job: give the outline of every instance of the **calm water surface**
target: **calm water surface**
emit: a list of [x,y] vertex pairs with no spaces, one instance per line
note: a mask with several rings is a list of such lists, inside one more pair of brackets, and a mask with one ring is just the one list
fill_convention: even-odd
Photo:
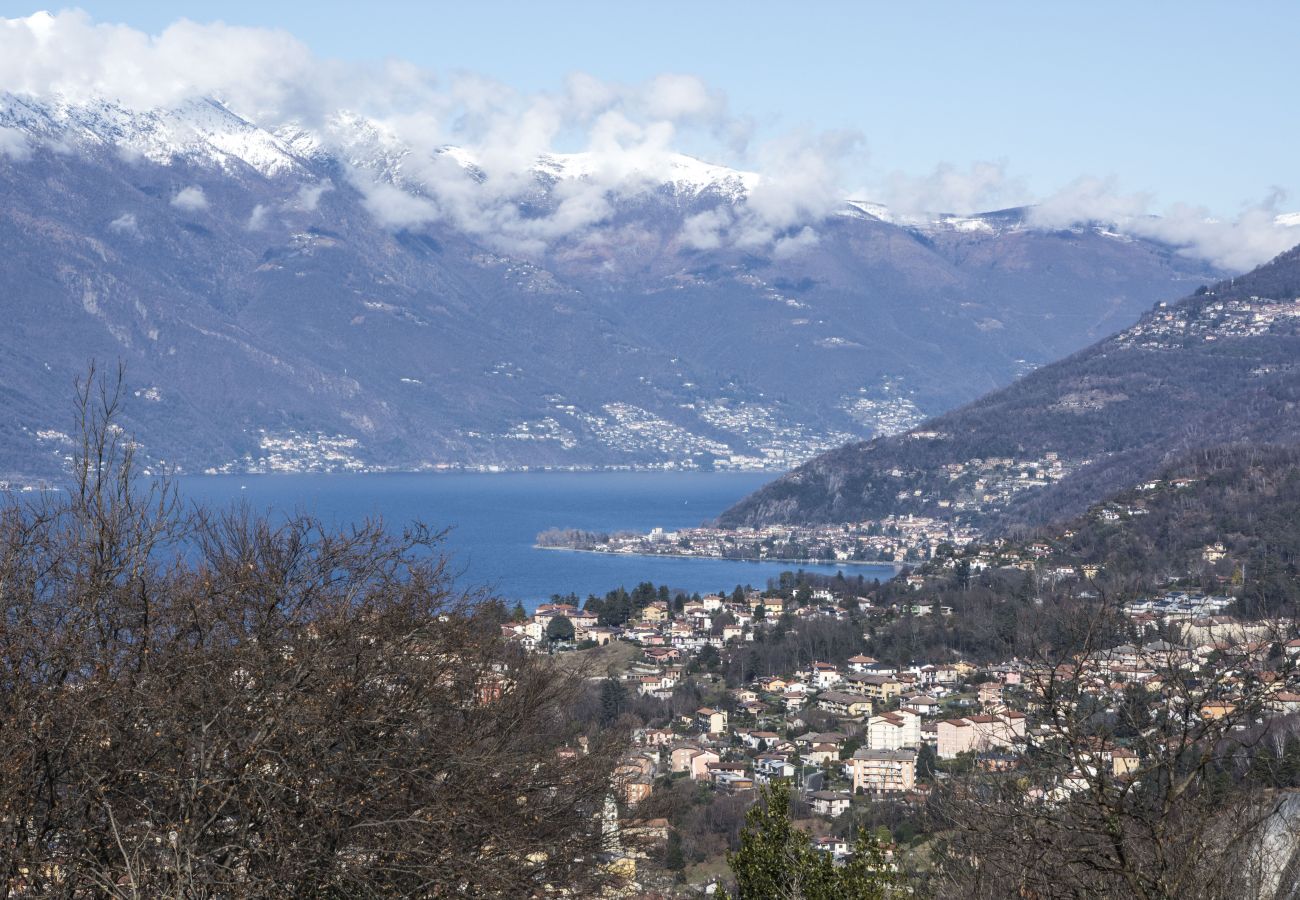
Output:
[[[729,590],[739,583],[759,587],[794,564],[658,557],[620,556],[535,549],[532,544],[537,533],[549,527],[569,527],[596,531],[670,529],[700,525],[773,477],[767,473],[618,473],[558,473],[335,475],[192,476],[179,480],[184,499],[221,507],[245,501],[255,511],[278,516],[305,511],[338,526],[380,515],[393,528],[418,519],[433,527],[453,527],[447,545],[467,584],[492,586],[502,597],[532,605],[554,593],[575,592],[581,596],[648,581],[690,591]],[[891,566],[805,565],[804,570],[885,579],[894,573]]]

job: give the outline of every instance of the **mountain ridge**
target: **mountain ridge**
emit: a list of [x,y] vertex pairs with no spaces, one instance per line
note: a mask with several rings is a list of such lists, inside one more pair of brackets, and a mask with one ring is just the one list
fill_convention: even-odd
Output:
[[1299,245],[1253,271],[1200,290],[1176,304],[1159,303],[1134,326],[1030,374],[1012,384],[902,434],[849,445],[820,456],[746,498],[719,517],[723,526],[841,521],[907,513],[962,519],[1000,533],[1039,525],[1083,511],[1087,505],[1146,476],[1180,454],[1220,443],[1300,443],[1300,249]]
[[[127,422],[151,462],[199,472],[616,466],[782,468],[856,437],[904,428],[1127,324],[1152,302],[1214,279],[1216,270],[1152,240],[1114,238],[1092,227],[1053,232],[1015,226],[1015,215],[1000,213],[984,228],[899,226],[859,210],[772,232],[769,243],[736,247],[707,225],[752,226],[746,199],[712,183],[707,163],[704,190],[681,191],[652,179],[633,192],[599,191],[599,228],[551,232],[577,194],[532,176],[477,231],[435,214],[460,196],[398,186],[430,164],[359,118],[351,151],[299,126],[265,132],[216,103],[187,105],[184,116],[132,112],[115,103],[47,108],[9,96],[0,106],[0,128],[27,128],[0,153],[0,237],[10,251],[0,263],[9,323],[0,336],[0,364],[15,416],[0,431],[0,477],[55,476],[66,455],[63,433],[71,381],[91,357],[126,362],[132,395]],[[506,232],[523,236],[516,250],[498,244]],[[592,162],[561,160],[573,173]]]

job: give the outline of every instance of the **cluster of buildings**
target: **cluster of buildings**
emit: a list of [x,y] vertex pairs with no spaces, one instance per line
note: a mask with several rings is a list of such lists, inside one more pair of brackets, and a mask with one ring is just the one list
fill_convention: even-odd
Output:
[[[968,753],[993,769],[1026,739],[1026,714],[1008,707],[1001,691],[1007,676],[1019,683],[1014,667],[1001,672],[996,691],[974,691],[965,681],[979,671],[969,663],[913,665],[900,670],[859,654],[842,665],[816,661],[802,671],[776,676],[762,676],[727,693],[727,708],[703,707],[663,728],[644,728],[635,733],[636,747],[620,770],[620,799],[632,812],[667,778],[691,779],[724,793],[750,791],[777,778],[791,781],[814,815],[834,820],[855,804],[883,799],[917,804],[930,788],[923,777],[923,759],[951,760]],[[663,654],[646,647],[645,658],[625,675],[631,689],[656,694],[682,677],[681,664],[665,663]],[[828,731],[811,726],[811,720],[832,723]],[[834,852],[832,839],[824,849]]]
[[[755,592],[700,597],[676,608],[665,602],[651,602],[620,628],[602,627],[596,617],[572,606],[545,604],[527,621],[505,626],[508,637],[537,647],[557,617],[570,619],[576,641],[628,641],[639,654],[621,675],[628,693],[680,702],[684,681],[708,703],[635,732],[635,746],[619,768],[615,792],[626,820],[636,821],[638,807],[676,778],[698,783],[720,794],[744,794],[778,778],[794,784],[802,809],[825,820],[837,820],[858,805],[884,800],[901,804],[921,804],[937,779],[966,768],[1027,776],[1025,749],[1067,739],[1047,713],[1065,685],[1073,697],[1088,696],[1100,709],[1118,709],[1137,693],[1158,705],[1181,677],[1214,685],[1189,716],[1201,722],[1230,721],[1249,706],[1253,723],[1300,712],[1300,640],[1286,622],[1238,620],[1227,615],[1233,598],[1173,589],[1130,602],[1123,608],[1137,640],[1089,651],[1053,668],[1020,660],[977,664],[945,657],[896,666],[860,654],[844,660],[815,660],[794,671],[744,673],[726,683],[694,662],[709,647],[738,660],[765,622],[782,615],[830,619],[856,629],[902,617],[952,614],[923,591],[879,608],[867,599],[818,590],[796,602]],[[1072,763],[1030,789],[1051,803],[1087,788],[1099,772],[1113,779],[1139,779],[1150,761],[1140,741],[1112,736],[1092,741],[1081,753],[1059,755]],[[1012,566],[1035,572],[1045,582],[1097,576],[1098,567],[1061,561],[1048,542],[971,546],[967,552],[942,556],[908,578],[908,585],[922,590],[938,569],[963,564],[971,569]],[[832,833],[814,844],[837,859],[848,855],[851,842]],[[947,523],[894,519],[888,536],[876,522],[867,537],[896,537],[904,520],[923,529]],[[677,543],[684,534],[656,532],[641,538],[652,543]],[[1267,692],[1262,710],[1251,696],[1262,684]],[[1210,544],[1206,558],[1222,549]]]
[[1198,620],[1207,620],[1223,616],[1228,608],[1235,602],[1232,597],[1201,594],[1187,591],[1168,591],[1157,596],[1138,599],[1127,604],[1126,609],[1130,618],[1142,623],[1151,622],[1194,622]]
[[1282,301],[1252,296],[1248,299],[1218,300],[1208,293],[1208,300],[1200,304],[1184,304],[1171,307],[1162,304],[1140,323],[1117,336],[1114,340],[1118,345],[1149,349],[1170,349],[1190,338],[1209,342],[1223,338],[1265,335],[1279,328],[1293,328],[1300,323],[1300,298]]
[[[595,411],[580,407],[561,394],[546,397],[550,414],[514,422],[503,431],[489,432],[465,429],[458,432],[462,437],[491,445],[501,441],[552,444],[566,451],[579,449],[588,437],[599,444],[629,456],[628,464],[557,464],[547,465],[439,463],[433,469],[494,472],[540,470],[572,471],[613,470],[697,470],[703,468],[781,472],[858,436],[839,432],[820,432],[806,426],[778,423],[774,409],[759,404],[737,402],[724,398],[681,405],[681,409],[692,411],[715,437],[694,432],[688,419],[677,423],[641,407],[621,402],[607,403]],[[497,362],[486,374],[510,378],[520,377],[522,371],[509,362]],[[717,433],[734,435],[734,439],[719,440]]]
[[219,466],[205,469],[204,474],[259,473],[313,473],[364,472],[374,470],[362,457],[361,443],[355,438],[347,435],[318,432],[305,433],[294,430],[274,433],[259,428],[258,434],[259,452]]
[[[814,814],[835,819],[853,804],[880,798],[919,803],[928,788],[917,770],[925,756],[947,760],[965,754],[997,754],[1025,739],[1025,715],[1008,707],[1001,691],[977,691],[966,682],[979,671],[970,663],[920,662],[900,669],[860,654],[838,664],[817,660],[800,671],[770,675],[757,672],[748,682],[717,695],[720,699],[660,728],[643,728],[636,733],[636,748],[618,769],[619,799],[632,815],[664,779],[689,779],[726,793],[748,792],[776,778],[794,781]],[[555,617],[564,616],[574,626],[575,640],[625,640],[639,645],[640,657],[621,675],[629,693],[669,700],[688,675],[689,662],[704,646],[743,646],[764,618],[785,612],[785,601],[751,592],[742,600],[709,595],[674,613],[662,602],[652,603],[622,629],[604,628],[581,610],[562,604],[542,605],[528,622],[503,626],[511,638],[536,645]],[[793,610],[795,616],[821,616],[849,622],[848,612],[826,592],[819,592],[809,605]]]
[[[855,805],[883,799],[915,804],[925,799],[935,772],[947,762],[962,759],[990,773],[1019,769],[1027,742],[1060,739],[1041,715],[1051,696],[1065,685],[1104,704],[1118,704],[1135,685],[1157,693],[1176,672],[1203,673],[1232,655],[1240,676],[1224,680],[1222,692],[1201,702],[1198,715],[1209,720],[1233,715],[1252,684],[1269,683],[1264,715],[1282,716],[1300,712],[1300,675],[1283,675],[1267,660],[1278,652],[1274,642],[1223,640],[1174,642],[1153,640],[1140,644],[1120,644],[1054,668],[1015,661],[979,667],[964,662],[891,667],[861,654],[840,665],[816,661],[803,670],[778,676],[763,676],[727,692],[724,705],[702,707],[662,728],[643,728],[635,733],[636,746],[621,769],[618,788],[629,815],[667,779],[690,779],[723,793],[748,792],[776,778],[792,781],[813,815],[835,820]],[[1085,788],[1099,765],[1113,778],[1137,778],[1144,760],[1139,748],[1105,740],[1083,757],[1085,770],[1062,773],[1049,801]],[[666,662],[663,654],[646,647],[644,658],[625,675],[631,689],[656,695],[683,677],[680,661]],[[1281,645],[1286,659],[1300,662],[1300,638]]]
[[948,480],[940,492],[929,498],[922,488],[900,491],[897,497],[900,501],[933,502],[938,508],[955,512],[985,513],[1003,507],[1018,493],[1047,486],[1065,478],[1089,461],[1063,459],[1057,451],[1048,451],[1036,458],[978,457],[945,465],[941,468]]
[[[723,398],[681,404],[680,409],[697,417],[705,427],[697,431],[691,420],[673,421],[643,408],[624,402],[605,403],[598,412],[581,409],[560,396],[549,398],[552,414],[539,420],[518,422],[510,430],[498,435],[470,434],[466,436],[554,442],[566,450],[579,446],[579,433],[591,435],[601,444],[621,452],[659,460],[650,467],[697,468],[707,465],[717,469],[784,471],[827,450],[861,436],[844,432],[819,430],[796,423],[782,422],[775,407]],[[721,434],[725,439],[700,433]]]
[[926,416],[911,399],[900,378],[884,377],[876,388],[859,388],[857,394],[844,397],[841,402],[841,408],[854,420],[871,429],[877,435],[891,435],[905,432],[921,424]]
[[[900,669],[859,654],[839,665],[817,660],[801,671],[770,675],[756,672],[747,683],[726,691],[714,705],[701,707],[661,728],[644,728],[636,733],[636,748],[618,769],[619,799],[632,814],[664,778],[689,778],[726,793],[746,792],[776,778],[794,781],[816,815],[837,818],[853,803],[876,797],[918,802],[927,788],[918,778],[918,764],[927,753],[939,759],[1001,751],[1024,739],[1025,715],[1007,707],[1001,692],[977,692],[965,682],[979,671],[970,663],[920,662]],[[601,626],[594,615],[567,604],[543,604],[526,622],[503,625],[506,636],[532,648],[542,644],[552,621],[563,615],[574,628],[574,641],[627,641],[639,646],[640,655],[621,676],[629,693],[669,700],[688,675],[689,662],[707,645],[722,650],[749,642],[764,619],[787,612],[786,601],[751,591],[741,600],[710,594],[673,611],[663,602],[651,603],[621,629]],[[789,611],[797,617],[824,617],[850,623],[850,615],[828,591],[817,591],[810,604]],[[858,600],[868,614],[878,611]],[[818,730],[812,722],[833,724]]]
[[[650,603],[621,628],[602,627],[593,615],[564,604],[543,605],[528,621],[505,626],[511,638],[536,645],[557,616],[570,619],[576,640],[630,642],[638,655],[620,675],[628,693],[675,702],[677,713],[634,731],[634,745],[616,769],[614,822],[625,832],[653,830],[661,844],[673,826],[665,819],[644,819],[647,800],[681,780],[717,795],[746,795],[777,779],[794,785],[797,816],[824,820],[813,826],[815,848],[842,862],[853,852],[850,819],[855,807],[881,802],[918,808],[941,780],[969,769],[1023,780],[1027,793],[1048,804],[1092,788],[1099,777],[1124,783],[1145,777],[1154,762],[1142,740],[1115,736],[1085,737],[1083,745],[1053,756],[1064,763],[1048,774],[1027,763],[1036,756],[1029,750],[1075,739],[1048,714],[1062,690],[1099,708],[1120,709],[1137,692],[1158,706],[1180,674],[1217,686],[1192,707],[1191,718],[1228,731],[1247,708],[1251,723],[1300,713],[1300,637],[1278,643],[1278,635],[1295,633],[1284,622],[1244,622],[1225,615],[1232,598],[1175,590],[1131,602],[1124,610],[1140,640],[1092,650],[1056,667],[1014,659],[993,663],[934,658],[896,666],[861,653],[846,659],[813,661],[792,671],[745,673],[727,682],[693,664],[709,646],[737,660],[766,621],[783,614],[833,620],[855,628],[868,627],[848,606],[877,624],[885,617],[946,613],[924,593],[880,609],[865,598],[848,598],[820,589],[803,605],[753,592],[733,596],[709,595],[676,608],[664,602]],[[1017,553],[1040,566],[1051,562],[1049,548],[1024,543]],[[685,686],[706,700],[698,709],[680,710]],[[1250,698],[1263,684],[1267,693],[1262,709]]]
[[959,548],[979,538],[974,528],[935,518],[905,515],[854,523],[812,526],[778,525],[729,529],[703,527],[670,531],[657,528],[648,533],[600,534],[566,532],[560,542],[551,538],[552,532],[538,537],[540,545],[609,553],[743,559],[772,559],[905,562],[929,559],[942,543]]
[[[1088,458],[1065,459],[1058,451],[1045,451],[1035,457],[974,457],[945,464],[935,469],[898,466],[882,470],[881,474],[896,481],[893,496],[897,509],[951,521],[961,531],[967,520],[982,517],[1004,507],[1017,495],[1025,491],[1040,489],[1060,481],[1092,461]],[[906,439],[921,442],[940,443],[952,440],[952,435],[941,430],[916,429],[906,433]]]
[[[757,626],[788,613],[794,620],[827,619],[848,624],[854,619],[846,604],[874,620],[904,614],[916,616],[951,615],[951,607],[920,601],[900,607],[874,605],[868,598],[858,597],[846,603],[827,589],[812,590],[809,602],[803,605],[751,590],[741,599],[712,594],[686,601],[674,610],[667,601],[654,601],[640,610],[632,620],[620,626],[601,625],[597,613],[566,603],[541,603],[530,617],[501,625],[502,636],[532,651],[547,646],[554,622],[561,618],[572,627],[572,636],[560,641],[565,649],[577,645],[603,645],[616,640],[633,643],[642,649],[646,665],[653,665],[655,672],[642,672],[636,690],[667,700],[691,656],[709,645],[720,651],[735,643],[753,641]],[[791,681],[787,707],[800,709],[808,698],[800,692],[849,683],[871,682],[867,672],[842,672],[832,667],[808,684],[796,679]],[[917,672],[928,677],[929,670],[921,666]],[[947,679],[952,667],[940,667]],[[837,702],[832,698],[826,698],[827,705]],[[869,686],[863,690],[874,698]]]
[[734,401],[725,397],[688,404],[704,422],[715,429],[742,437],[741,449],[714,460],[714,468],[740,470],[786,470],[826,450],[860,438],[859,435],[835,431],[819,432],[799,424],[783,422],[776,408],[755,402]]

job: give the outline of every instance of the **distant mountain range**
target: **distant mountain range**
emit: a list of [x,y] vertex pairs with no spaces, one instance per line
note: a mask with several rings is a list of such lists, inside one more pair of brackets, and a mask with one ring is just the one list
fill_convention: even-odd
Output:
[[720,517],[724,525],[857,521],[892,513],[957,518],[1003,533],[1072,516],[1116,491],[1129,488],[1192,451],[1224,445],[1290,445],[1300,442],[1300,250],[1299,246],[1246,275],[1221,282],[1175,304],[1157,306],[1132,327],[950,413],[936,417],[903,434],[852,444],[816,458],[749,496]]
[[[741,221],[760,178],[677,155],[619,175],[623,187],[594,198],[573,189],[610,175],[599,154],[546,155],[514,183],[495,220],[471,221],[456,211],[477,190],[504,190],[468,152],[449,147],[421,156],[366,119],[342,115],[314,129],[294,122],[264,129],[210,99],[143,113],[110,102],[72,103],[0,94],[0,278],[5,319],[0,334],[0,386],[7,414],[0,424],[0,478],[56,477],[67,454],[72,379],[90,359],[126,361],[131,390],[126,422],[148,459],[196,471],[328,470],[546,466],[715,466],[784,468],[847,441],[906,429],[1131,323],[1144,309],[1223,275],[1169,247],[1095,226],[1048,232],[1027,226],[1023,210],[903,221],[868,203],[846,201],[826,219],[779,228],[764,242],[718,241],[710,223]],[[550,233],[576,203],[598,227]]]

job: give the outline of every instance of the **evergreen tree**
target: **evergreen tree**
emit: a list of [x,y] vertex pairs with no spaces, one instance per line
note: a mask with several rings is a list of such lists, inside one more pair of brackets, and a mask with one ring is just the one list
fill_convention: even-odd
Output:
[[879,900],[908,893],[899,874],[895,872],[881,844],[864,831],[859,832],[852,857],[845,865],[836,867],[829,855],[814,850],[809,834],[792,826],[789,812],[790,796],[788,784],[775,782],[761,789],[760,801],[747,813],[739,851],[727,857],[737,888],[736,900],[767,900],[772,897],[793,900]]
[[960,559],[955,566],[955,579],[958,587],[963,591],[969,590],[971,579],[971,568],[969,560],[965,559]]
[[1287,737],[1281,760],[1279,775],[1279,787],[1300,787],[1300,738],[1293,734]]
[[601,694],[601,706],[600,721],[603,726],[612,725],[619,717],[627,700],[627,693],[626,688],[622,682],[612,678],[602,681]]
[[927,742],[922,742],[917,758],[915,767],[917,779],[928,782],[933,780],[938,767],[938,758],[934,746]]
[[670,871],[679,872],[685,869],[686,862],[680,834],[674,828],[669,834],[664,853],[664,868]]

